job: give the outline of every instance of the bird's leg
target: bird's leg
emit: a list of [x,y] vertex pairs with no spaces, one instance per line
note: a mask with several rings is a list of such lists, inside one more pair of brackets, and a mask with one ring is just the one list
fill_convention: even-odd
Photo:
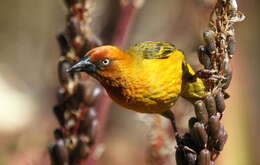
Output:
[[171,121],[171,125],[172,125],[175,137],[179,137],[178,132],[176,125],[176,123],[175,116],[171,110],[170,110],[163,112],[161,115],[165,117]]
[[225,77],[220,75],[215,75],[218,73],[217,70],[209,69],[202,69],[198,71],[194,74],[191,73],[186,65],[182,64],[184,65],[182,66],[184,75],[182,76],[184,77],[186,81],[191,83],[196,82],[196,80],[197,78],[208,79],[210,78],[216,80],[225,80]]

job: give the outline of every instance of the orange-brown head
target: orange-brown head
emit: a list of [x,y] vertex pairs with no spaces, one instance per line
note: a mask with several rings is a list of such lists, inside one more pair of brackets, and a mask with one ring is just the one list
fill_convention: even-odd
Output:
[[132,60],[132,57],[128,54],[122,50],[116,47],[112,46],[101,46],[96,48],[95,48],[86,53],[86,55],[79,61],[71,67],[68,71],[71,72],[85,72],[99,80],[101,83],[105,80],[109,80],[113,81],[117,79],[121,76],[121,73],[125,71],[128,67]]

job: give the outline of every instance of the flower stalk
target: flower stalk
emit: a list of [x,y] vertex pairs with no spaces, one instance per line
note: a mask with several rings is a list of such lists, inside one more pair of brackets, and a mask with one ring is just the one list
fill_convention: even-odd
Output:
[[231,60],[235,53],[235,34],[234,23],[243,21],[245,17],[238,9],[238,6],[236,0],[218,0],[210,16],[209,26],[209,30],[203,33],[203,36],[205,44],[199,47],[198,52],[199,59],[204,68],[196,73],[196,76],[204,79],[208,94],[208,95],[205,99],[196,101],[194,104],[195,108],[195,117],[192,117],[189,121],[189,132],[184,135],[177,141],[176,160],[178,165],[188,164],[189,165],[214,165],[226,142],[228,136],[223,124],[221,121],[225,108],[225,99],[230,97],[226,91],[230,84],[232,77],[232,71]]
[[[49,146],[49,151],[51,159],[51,163],[54,165],[63,165],[67,164],[72,165],[86,165],[84,164],[95,165],[102,152],[104,149],[102,142],[102,138],[104,134],[106,120],[111,102],[110,100],[104,91],[94,80],[87,76],[76,73],[67,73],[66,70],[72,66],[77,61],[84,56],[87,51],[97,46],[102,45],[102,40],[93,33],[90,26],[92,9],[92,0],[64,0],[68,10],[68,13],[66,17],[66,26],[64,32],[60,33],[57,37],[61,52],[58,67],[58,75],[60,83],[60,86],[57,93],[58,103],[54,107],[53,111],[59,123],[59,127],[54,132],[55,142]],[[122,3],[124,1],[118,1],[120,8],[119,16],[114,35],[108,44],[115,44],[120,47],[122,47],[126,41],[126,37],[131,27],[131,23],[134,19],[137,11],[141,6],[136,5],[139,0]]]

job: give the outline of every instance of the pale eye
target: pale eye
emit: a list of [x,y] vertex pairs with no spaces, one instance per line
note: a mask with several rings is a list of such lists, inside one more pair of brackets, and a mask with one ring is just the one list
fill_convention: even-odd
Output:
[[108,59],[104,59],[102,62],[103,65],[106,66],[110,64],[110,60]]

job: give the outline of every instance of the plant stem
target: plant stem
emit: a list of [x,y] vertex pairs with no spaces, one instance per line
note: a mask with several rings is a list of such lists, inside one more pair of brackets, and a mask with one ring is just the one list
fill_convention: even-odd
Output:
[[[72,74],[67,73],[66,71],[71,65],[85,54],[87,50],[102,44],[101,40],[92,33],[89,25],[91,13],[90,14],[91,0],[64,0],[68,8],[67,21],[67,25],[64,33],[59,34],[58,39],[60,45],[61,53],[60,61],[58,67],[59,78],[61,85],[58,94],[59,103],[54,107],[54,112],[60,124],[60,128],[55,130],[55,134],[56,142],[49,147],[52,164],[54,165],[67,164],[73,165],[80,164],[82,165],[89,164],[93,165],[97,163],[97,160],[102,153],[98,153],[102,148],[102,138],[104,134],[105,126],[111,102],[109,98],[94,81],[87,76],[82,75],[78,73]],[[121,47],[124,45],[128,33],[135,17],[136,13],[140,6],[135,5],[137,1],[130,1],[127,3],[121,3],[120,8],[120,16],[118,20],[115,32],[110,43]]]

